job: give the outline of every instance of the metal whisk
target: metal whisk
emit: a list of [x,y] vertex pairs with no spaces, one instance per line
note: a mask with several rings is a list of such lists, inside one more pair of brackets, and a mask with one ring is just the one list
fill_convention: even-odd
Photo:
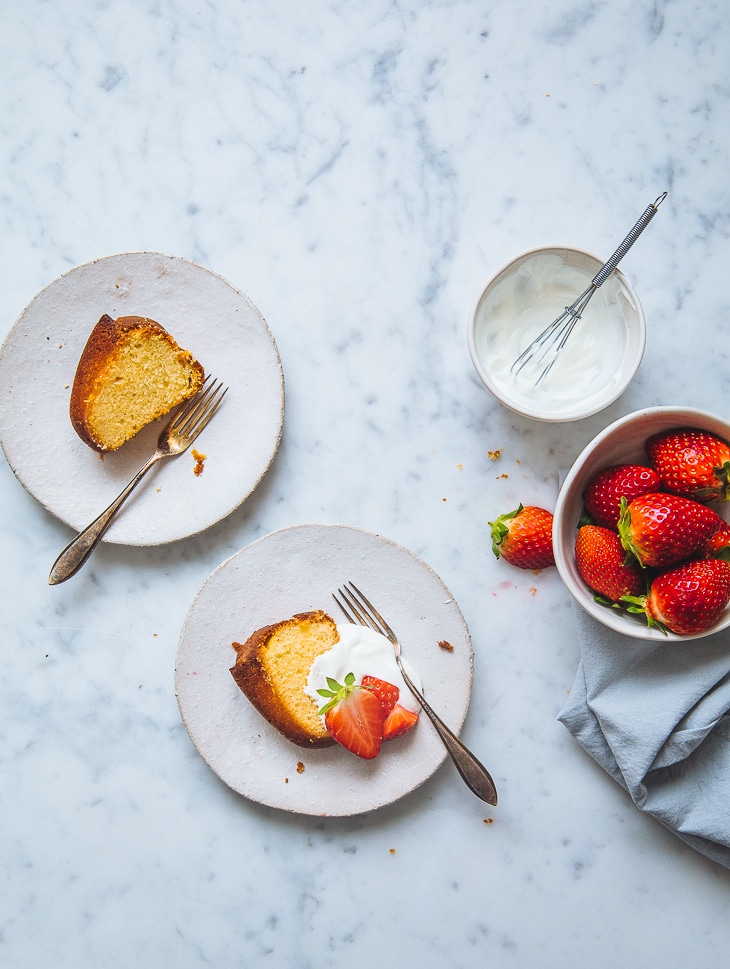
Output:
[[538,335],[513,363],[510,372],[515,377],[529,364],[532,370],[539,373],[533,385],[538,386],[547,376],[594,293],[608,278],[657,212],[659,206],[667,195],[666,190],[652,203],[646,209],[620,245],[595,276],[587,289],[556,319]]

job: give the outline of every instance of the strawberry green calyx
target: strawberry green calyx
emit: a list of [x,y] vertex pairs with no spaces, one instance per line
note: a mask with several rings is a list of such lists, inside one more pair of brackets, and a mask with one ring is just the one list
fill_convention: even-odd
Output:
[[725,461],[722,466],[714,468],[714,473],[720,484],[720,487],[708,500],[715,500],[726,501],[730,500],[730,461]]
[[730,563],[730,545],[727,545],[713,552],[710,557],[722,560]]
[[631,532],[631,514],[629,510],[629,504],[625,497],[621,497],[620,502],[619,518],[617,526],[622,545],[627,552],[625,563],[626,565],[635,560],[643,569],[645,566],[638,548],[633,539]]
[[492,526],[491,530],[492,550],[498,560],[502,555],[501,545],[509,533],[509,527],[507,523],[511,521],[524,510],[523,506],[521,502],[515,510],[504,514],[500,516],[494,521],[488,523]]
[[322,716],[330,710],[337,706],[343,699],[360,687],[355,682],[355,674],[351,672],[345,675],[344,684],[340,684],[333,678],[327,676],[327,682],[329,689],[320,688],[316,691],[321,697],[328,698],[328,702],[317,712]]
[[665,635],[668,635],[668,630],[666,626],[653,617],[647,607],[648,601],[648,596],[644,595],[640,596],[632,596],[626,595],[621,598],[620,602],[625,604],[627,613],[645,616],[648,628],[655,628]]
[[706,504],[712,504],[716,502],[724,502],[730,500],[730,461],[726,461],[720,466],[712,468],[717,484],[710,484],[703,486],[697,486],[692,493],[691,497],[700,502]]
[[619,602],[615,602],[610,599],[609,598],[598,593],[595,593],[592,598],[597,604],[607,608],[612,608],[616,610],[621,610],[621,606]]

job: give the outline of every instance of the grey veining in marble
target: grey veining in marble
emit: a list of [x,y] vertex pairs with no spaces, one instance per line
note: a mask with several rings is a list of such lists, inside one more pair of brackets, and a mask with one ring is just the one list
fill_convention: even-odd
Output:
[[[520,502],[554,505],[559,473],[608,422],[645,405],[676,403],[726,413],[728,393],[730,198],[730,42],[725,5],[716,0],[565,0],[485,4],[472,0],[311,0],[52,2],[25,0],[0,10],[0,335],[4,335],[36,292],[71,267],[114,252],[150,250],[183,256],[219,273],[253,299],[275,335],[286,378],[287,406],[282,446],[263,483],[239,511],[200,536],[157,549],[102,547],[75,581],[49,589],[48,568],[71,534],[24,492],[5,462],[0,463],[3,628],[0,669],[0,963],[10,969],[309,967],[385,967],[642,967],[725,966],[730,942],[728,874],[636,810],[627,795],[582,752],[556,718],[574,678],[579,655],[571,604],[555,570],[525,574],[493,559],[487,522]],[[389,536],[426,560],[454,593],[471,629],[475,651],[474,690],[463,736],[495,774],[501,804],[489,810],[470,796],[447,763],[422,789],[386,809],[355,819],[309,819],[265,809],[230,792],[197,756],[180,721],[172,685],[175,650],[187,608],[204,579],[223,559],[273,529],[308,521],[345,522]],[[636,213],[665,189],[670,193],[652,230],[621,264],[645,306],[648,329],[647,355],[631,387],[609,410],[573,425],[542,425],[506,412],[479,384],[466,348],[466,317],[481,286],[496,269],[525,248],[561,242],[608,256]]]

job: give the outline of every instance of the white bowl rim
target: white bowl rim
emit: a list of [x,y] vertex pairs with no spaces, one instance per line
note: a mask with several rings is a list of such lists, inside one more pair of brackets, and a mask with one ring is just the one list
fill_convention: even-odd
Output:
[[[623,428],[641,419],[677,415],[675,419],[667,422],[666,428],[689,426],[703,428],[707,425],[729,427],[728,422],[718,415],[695,407],[682,407],[675,405],[657,405],[644,408],[625,415],[610,424],[595,436],[576,457],[560,487],[554,511],[553,532],[553,547],[556,566],[563,582],[574,600],[590,615],[603,625],[625,636],[665,644],[703,638],[726,629],[730,624],[730,606],[712,627],[700,633],[679,635],[669,632],[665,634],[658,629],[627,620],[624,614],[595,602],[589,588],[580,582],[574,583],[581,591],[581,595],[577,594],[573,585],[574,579],[568,556],[573,551],[572,546],[567,550],[560,538],[561,525],[564,520],[564,508],[576,480],[581,476],[586,459],[602,444]],[[719,433],[712,427],[707,427],[714,433]]]
[[586,418],[603,410],[618,399],[632,381],[642,362],[646,345],[646,320],[643,307],[636,291],[627,276],[617,267],[614,271],[630,294],[635,305],[638,342],[638,352],[633,366],[628,368],[623,380],[613,389],[609,399],[600,400],[593,405],[570,416],[546,416],[535,409],[514,403],[495,385],[481,361],[476,346],[476,318],[477,310],[486,292],[498,278],[515,264],[535,255],[558,251],[569,252],[595,260],[597,272],[606,261],[590,251],[574,246],[557,244],[537,246],[516,255],[493,273],[474,298],[468,318],[467,341],[471,360],[479,378],[488,391],[508,409],[525,417],[547,423],[568,423]]

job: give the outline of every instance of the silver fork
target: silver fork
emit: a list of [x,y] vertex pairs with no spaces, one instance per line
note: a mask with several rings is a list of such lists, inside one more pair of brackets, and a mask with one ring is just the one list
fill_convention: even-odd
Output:
[[351,581],[338,590],[340,598],[333,592],[333,598],[348,620],[352,623],[367,626],[386,637],[394,647],[396,661],[406,684],[434,726],[461,777],[474,794],[491,805],[497,805],[497,792],[491,776],[481,763],[446,725],[431,707],[409,677],[402,663],[400,641],[392,629],[363,593]]
[[197,395],[185,403],[171,418],[160,434],[155,451],[117,498],[88,526],[73,539],[56,560],[49,576],[49,585],[56,585],[69,579],[83,566],[106,531],[122,505],[153,465],[163,458],[179,455],[186,451],[199,435],[218,409],[227,391],[220,382],[216,383],[214,378],[206,377],[203,386]]

